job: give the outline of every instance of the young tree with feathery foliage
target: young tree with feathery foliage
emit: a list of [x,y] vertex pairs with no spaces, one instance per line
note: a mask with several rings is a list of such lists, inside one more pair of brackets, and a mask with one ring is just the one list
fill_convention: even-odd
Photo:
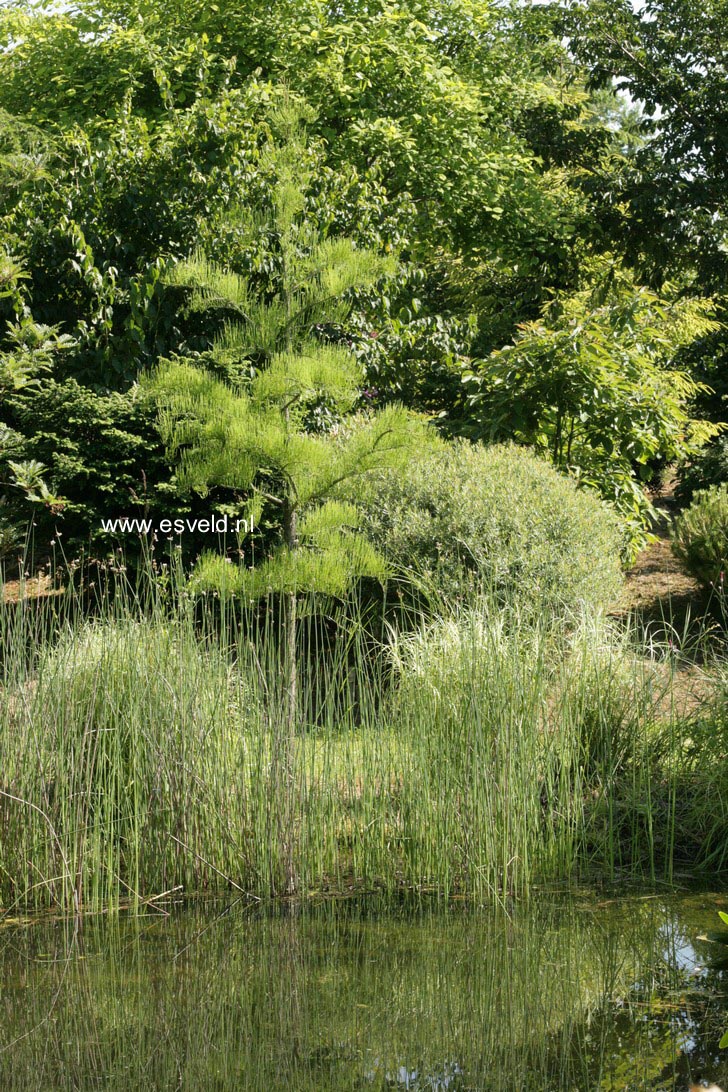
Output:
[[[300,110],[291,103],[275,119],[285,139],[267,153],[276,179],[268,224],[248,222],[256,230],[265,229],[277,239],[279,266],[277,292],[263,300],[246,279],[198,256],[174,267],[168,280],[190,290],[189,308],[207,313],[215,307],[232,316],[212,345],[212,355],[219,363],[253,359],[249,380],[233,385],[182,359],[163,362],[149,379],[159,398],[161,427],[168,448],[179,458],[179,480],[200,493],[216,485],[250,491],[250,514],[258,518],[265,503],[276,506],[281,516],[281,540],[273,553],[255,568],[231,567],[222,556],[207,554],[199,562],[195,576],[198,586],[222,588],[254,599],[274,592],[284,597],[284,660],[287,692],[282,745],[284,785],[293,780],[297,711],[296,623],[301,593],[343,595],[354,580],[364,576],[384,577],[386,565],[378,552],[355,530],[359,518],[354,507],[335,498],[342,482],[396,462],[410,452],[422,427],[397,406],[375,415],[345,437],[306,430],[306,419],[312,407],[323,402],[338,420],[351,410],[359,397],[360,370],[352,353],[345,347],[314,340],[314,326],[341,323],[350,311],[349,292],[369,286],[394,269],[392,260],[358,248],[347,238],[325,238],[304,216],[304,192],[307,179]],[[285,887],[290,892],[297,886],[291,839],[293,791],[285,794],[289,803],[278,811],[288,824]]]

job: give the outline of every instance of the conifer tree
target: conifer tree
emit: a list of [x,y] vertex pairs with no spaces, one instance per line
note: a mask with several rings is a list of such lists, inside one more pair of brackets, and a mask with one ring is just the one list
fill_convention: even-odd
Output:
[[[217,308],[229,318],[212,346],[212,356],[219,362],[241,359],[263,360],[247,382],[232,385],[181,358],[163,362],[150,379],[160,401],[162,432],[169,449],[178,457],[178,476],[186,486],[202,493],[214,485],[246,490],[252,498],[249,513],[258,519],[265,503],[279,509],[282,534],[275,552],[255,568],[233,567],[218,555],[204,555],[195,572],[198,585],[235,591],[252,599],[274,593],[282,595],[286,689],[284,782],[292,782],[297,712],[296,624],[300,595],[317,592],[341,597],[356,578],[385,575],[384,560],[357,531],[357,509],[335,498],[338,485],[349,479],[395,463],[412,449],[419,426],[401,408],[388,408],[345,437],[306,430],[306,419],[312,407],[323,402],[339,419],[353,408],[359,396],[360,370],[352,353],[341,345],[323,343],[312,336],[316,325],[343,322],[351,307],[346,295],[352,290],[369,286],[392,269],[392,261],[355,246],[349,238],[326,238],[304,217],[305,149],[299,110],[289,103],[276,118],[285,139],[269,152],[275,183],[267,229],[277,239],[279,270],[276,292],[262,299],[246,280],[198,254],[174,267],[168,280],[189,290],[189,308],[207,313]],[[293,815],[287,806],[286,888],[296,889],[291,830]]]

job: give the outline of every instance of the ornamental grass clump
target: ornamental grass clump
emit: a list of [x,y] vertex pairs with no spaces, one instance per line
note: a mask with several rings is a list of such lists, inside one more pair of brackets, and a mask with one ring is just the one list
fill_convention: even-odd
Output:
[[597,874],[613,877],[619,869],[644,873],[654,879],[658,872],[670,875],[675,842],[673,765],[679,748],[679,713],[672,703],[674,666],[660,661],[635,643],[633,634],[608,623],[604,618],[584,616],[554,670],[549,711],[550,731],[570,740],[575,763],[570,797],[575,811],[575,829],[579,829],[578,870],[585,876]]
[[84,624],[41,652],[35,674],[13,690],[6,705],[1,743],[3,796],[0,800],[0,890],[3,900],[54,901],[64,906],[111,903],[143,893],[150,895],[177,885],[199,890],[209,883],[211,874],[201,862],[212,859],[222,875],[242,872],[246,851],[244,764],[257,709],[251,695],[217,649],[200,645],[191,627],[179,622],[108,620]]
[[567,875],[572,865],[573,838],[569,801],[574,760],[570,738],[544,730],[550,671],[550,644],[546,629],[514,614],[510,617],[482,605],[450,618],[440,618],[418,632],[398,638],[391,651],[398,684],[393,716],[406,753],[401,800],[401,852],[413,880],[490,894],[523,891],[534,881]]

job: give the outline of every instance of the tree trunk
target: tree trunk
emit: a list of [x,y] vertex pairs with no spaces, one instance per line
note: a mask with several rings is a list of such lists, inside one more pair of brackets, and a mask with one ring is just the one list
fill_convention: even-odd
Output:
[[[286,689],[285,700],[285,737],[283,741],[284,763],[283,776],[285,803],[282,813],[284,823],[285,887],[288,894],[293,894],[298,886],[294,860],[294,853],[296,809],[295,805],[297,794],[296,790],[295,755],[297,728],[297,691],[298,687],[296,637],[297,615],[297,593],[295,589],[286,593],[283,619],[285,628],[283,662]],[[298,543],[295,508],[289,503],[286,507],[284,518],[284,532],[286,544],[289,550],[294,553]]]

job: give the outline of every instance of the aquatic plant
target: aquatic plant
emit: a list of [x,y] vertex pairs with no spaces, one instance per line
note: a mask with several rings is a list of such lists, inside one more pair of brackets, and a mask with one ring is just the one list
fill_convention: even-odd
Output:
[[623,874],[669,878],[676,862],[714,869],[724,867],[726,790],[722,755],[728,714],[723,669],[712,668],[703,703],[688,715],[674,696],[674,663],[594,615],[556,626],[488,599],[399,633],[376,628],[352,603],[302,610],[297,637],[299,688],[295,742],[289,756],[281,756],[278,726],[285,719],[288,699],[274,605],[262,610],[224,598],[193,596],[181,576],[151,572],[132,589],[121,572],[109,573],[93,609],[75,593],[0,605],[0,903],[80,909],[143,903],[172,888],[189,892],[238,890],[260,899],[283,890],[292,866],[302,895],[365,889],[431,891],[489,900],[527,893],[536,883]]

